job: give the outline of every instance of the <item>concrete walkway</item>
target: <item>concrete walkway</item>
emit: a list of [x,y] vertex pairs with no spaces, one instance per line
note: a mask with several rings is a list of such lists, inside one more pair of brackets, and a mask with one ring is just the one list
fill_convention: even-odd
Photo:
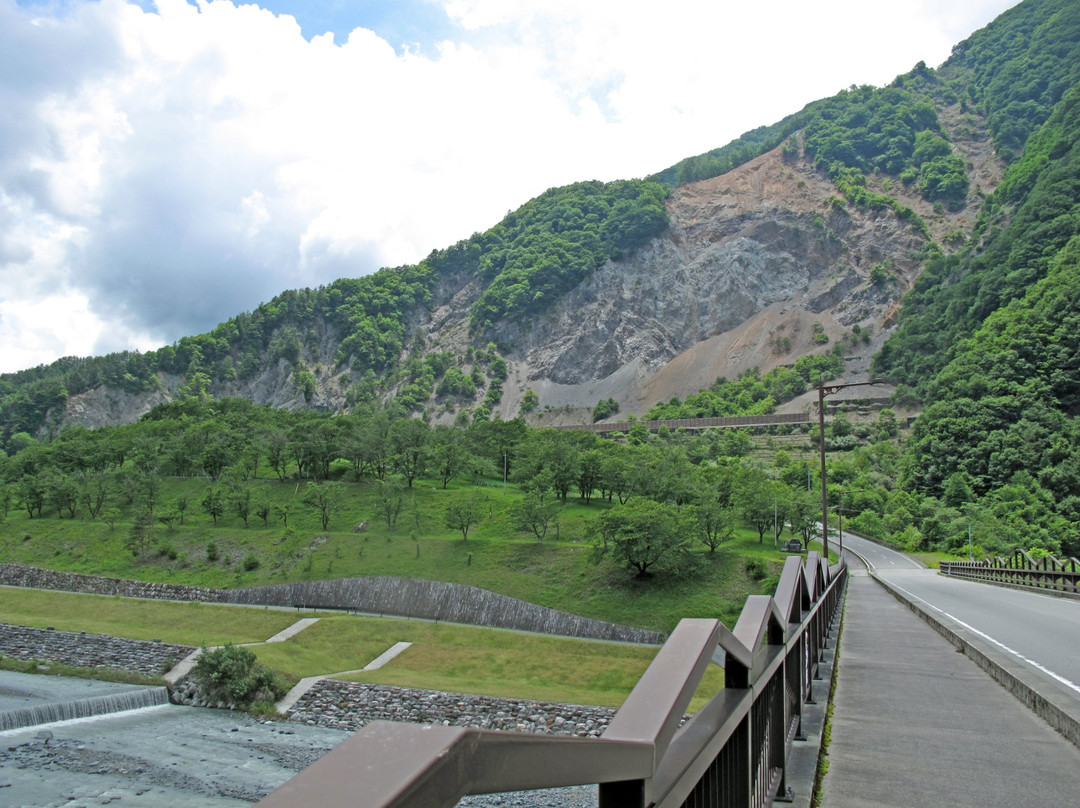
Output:
[[870,808],[874,806],[1008,806],[1012,808],[1076,804],[1075,775],[1080,769],[1080,751],[1043,722],[871,578],[859,561],[853,559],[837,662],[837,676],[828,771],[823,781],[823,808]]
[[395,658],[405,650],[411,646],[411,642],[398,642],[389,649],[363,668],[354,670],[303,678],[280,700],[275,705],[278,712],[284,715],[298,702],[300,698],[319,682],[330,678],[379,669]]
[[[305,618],[297,621],[268,639],[261,643],[242,643],[241,646],[254,646],[284,642],[319,621],[319,618]],[[164,674],[164,679],[171,685],[177,682],[191,671],[204,649],[198,648],[174,666],[171,670]],[[220,646],[216,646],[206,650],[211,650]]]
[[[361,669],[326,674],[303,678],[275,705],[279,713],[285,714],[306,693],[317,683],[325,679],[366,671],[378,670],[411,646],[410,642],[399,642]],[[252,646],[284,642],[319,621],[319,618],[305,618],[298,621],[261,643],[246,643],[241,645]],[[196,663],[203,650],[199,648],[175,665],[164,677],[169,684],[174,684],[189,673]]]

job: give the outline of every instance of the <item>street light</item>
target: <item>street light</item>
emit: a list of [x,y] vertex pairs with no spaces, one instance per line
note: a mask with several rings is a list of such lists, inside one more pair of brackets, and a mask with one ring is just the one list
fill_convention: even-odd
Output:
[[822,515],[822,530],[823,554],[826,566],[829,562],[828,549],[827,516],[826,460],[825,451],[824,400],[826,395],[830,395],[842,389],[857,386],[865,386],[883,383],[886,380],[877,379],[869,381],[827,385],[819,384],[818,390],[820,458]]

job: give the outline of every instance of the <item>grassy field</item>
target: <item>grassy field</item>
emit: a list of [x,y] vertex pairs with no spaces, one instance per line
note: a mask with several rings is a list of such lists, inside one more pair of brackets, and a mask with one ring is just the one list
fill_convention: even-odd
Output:
[[[253,648],[259,659],[294,682],[302,677],[359,670],[399,641],[413,645],[381,670],[342,677],[355,681],[507,697],[618,707],[656,654],[657,647],[599,642],[409,620],[347,616],[336,613],[314,613],[320,621],[287,641]],[[299,619],[314,614],[268,609],[192,604],[46,592],[0,587],[0,609],[6,622],[25,625],[196,645],[261,642]],[[703,682],[693,705],[694,709],[723,686],[723,671],[713,666]],[[50,664],[50,673],[67,673],[71,670]],[[26,671],[27,662],[0,666]]]
[[[56,514],[30,519],[24,511],[11,511],[0,525],[0,559],[36,566],[122,578],[212,586],[221,588],[368,575],[393,575],[468,584],[579,615],[669,632],[682,616],[718,616],[733,621],[747,595],[763,591],[762,580],[776,575],[784,557],[750,531],[740,531],[733,542],[712,554],[702,547],[694,554],[700,562],[695,573],[677,579],[660,573],[646,580],[638,580],[609,558],[596,562],[587,526],[609,505],[595,500],[587,506],[572,498],[560,511],[558,526],[541,542],[513,525],[509,506],[521,496],[515,486],[488,485],[481,489],[487,512],[464,541],[459,532],[445,526],[446,502],[475,487],[452,483],[447,491],[429,481],[417,481],[393,527],[386,526],[371,484],[346,483],[347,500],[324,531],[314,510],[301,502],[304,485],[261,478],[250,482],[254,497],[289,510],[288,524],[272,514],[265,525],[253,514],[246,525],[231,511],[216,524],[194,504],[189,506],[183,525],[156,525],[150,548],[136,558],[125,546],[132,527],[125,512],[111,526],[102,520],[58,518]],[[206,480],[164,480],[161,508],[183,496],[197,504],[206,488]],[[745,569],[748,557],[763,564],[752,577]],[[354,532],[355,526],[367,522],[364,532]]]
[[[417,480],[393,526],[380,511],[374,484],[345,482],[346,501],[324,530],[314,509],[302,502],[305,484],[261,478],[249,482],[253,499],[273,506],[265,524],[253,511],[246,526],[234,510],[215,522],[199,508],[207,480],[164,479],[159,508],[163,511],[183,497],[189,501],[183,524],[156,524],[147,550],[136,557],[128,548],[133,507],[123,507],[111,525],[101,519],[31,518],[23,511],[11,511],[0,525],[0,557],[5,561],[97,575],[224,588],[367,575],[392,575],[467,584],[584,616],[668,633],[682,617],[716,617],[733,627],[747,595],[772,591],[785,556],[751,530],[739,530],[733,540],[715,552],[698,547],[694,572],[638,579],[609,557],[597,560],[588,526],[610,504],[595,500],[588,506],[571,497],[543,542],[513,525],[510,505],[522,496],[514,485],[491,484],[478,488],[454,482],[446,490],[429,480]],[[289,678],[358,670],[398,641],[414,644],[384,669],[348,677],[383,684],[618,707],[654,655],[656,648],[600,643],[412,621],[349,617],[334,612],[286,643],[255,647],[259,658]],[[261,642],[297,620],[296,612],[120,599],[0,588],[0,619],[19,624],[197,645]],[[479,490],[484,499],[484,514],[465,539],[445,522],[448,501]],[[702,685],[697,702],[722,686],[722,671],[714,667]]]
[[159,639],[173,643],[199,646],[262,642],[295,622],[296,614],[287,611],[206,604],[134,599],[4,587],[0,587],[0,619],[10,624],[42,628],[51,626],[61,631],[81,631],[139,640]]

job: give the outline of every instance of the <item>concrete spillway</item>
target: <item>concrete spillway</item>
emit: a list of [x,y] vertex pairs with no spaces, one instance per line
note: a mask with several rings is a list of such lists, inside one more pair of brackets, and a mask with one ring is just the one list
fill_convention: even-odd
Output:
[[168,693],[165,687],[143,687],[76,680],[55,677],[5,673],[0,680],[0,732],[56,722],[168,704]]

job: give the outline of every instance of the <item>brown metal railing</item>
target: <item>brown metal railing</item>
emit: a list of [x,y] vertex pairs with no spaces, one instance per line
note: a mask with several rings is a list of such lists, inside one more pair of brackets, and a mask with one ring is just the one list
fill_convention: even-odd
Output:
[[[732,632],[714,619],[682,619],[599,740],[374,721],[258,803],[263,808],[450,808],[464,795],[598,784],[600,808],[718,808],[722,806],[768,806],[787,791],[786,764],[793,742],[800,733],[804,705],[812,701],[814,679],[840,598],[847,568],[838,564],[830,570],[815,551],[804,560],[791,555],[786,561],[775,596],[750,596]],[[714,662],[725,667],[725,688],[689,719],[684,714],[707,667]]]
[[817,419],[806,412],[794,413],[742,416],[706,417],[700,418],[635,421],[569,425],[560,426],[554,428],[568,430],[579,430],[600,433],[627,432],[636,424],[642,425],[650,431],[656,431],[664,425],[670,429],[739,428],[759,427],[792,424],[814,423]]
[[1050,554],[1036,559],[1023,550],[1018,550],[1009,558],[998,557],[979,561],[940,561],[940,573],[955,577],[1076,594],[1080,593],[1080,561],[1075,556],[1061,561]]

